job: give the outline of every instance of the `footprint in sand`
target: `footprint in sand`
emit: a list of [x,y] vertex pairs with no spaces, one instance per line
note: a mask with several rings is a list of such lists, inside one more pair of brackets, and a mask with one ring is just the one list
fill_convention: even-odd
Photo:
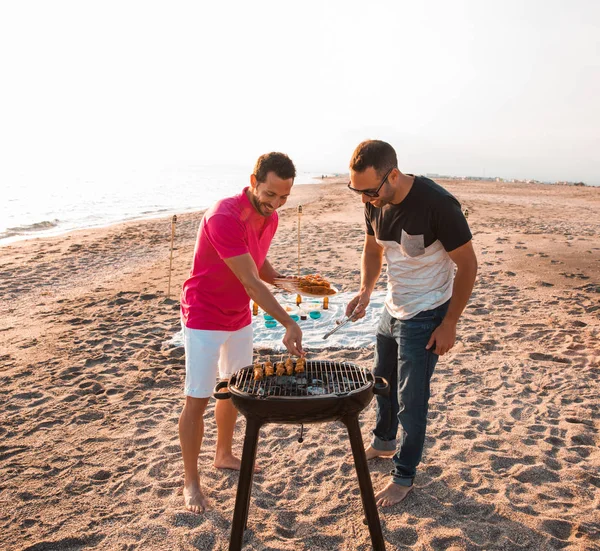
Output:
[[99,470],[91,476],[91,479],[95,482],[104,483],[108,481],[112,476],[112,472],[107,470]]
[[569,522],[561,520],[552,519],[550,520],[545,520],[540,523],[539,529],[543,531],[560,540],[565,541],[569,540],[573,531],[573,524]]
[[541,353],[537,352],[529,353],[529,357],[533,360],[538,361],[547,361],[567,364],[573,363],[571,359],[565,358],[560,357],[549,354]]
[[538,466],[526,467],[513,477],[523,483],[528,483],[533,485],[537,485],[545,483],[556,483],[560,482],[560,477],[555,473],[539,465]]
[[430,544],[432,549],[435,551],[460,551],[464,550],[462,538],[455,536],[450,536],[448,537],[436,537],[432,539]]
[[58,539],[39,541],[32,545],[22,549],[22,551],[40,551],[44,550],[49,551],[67,549],[81,549],[95,547],[107,536],[103,533],[96,533],[92,535],[85,535],[78,537],[69,537]]

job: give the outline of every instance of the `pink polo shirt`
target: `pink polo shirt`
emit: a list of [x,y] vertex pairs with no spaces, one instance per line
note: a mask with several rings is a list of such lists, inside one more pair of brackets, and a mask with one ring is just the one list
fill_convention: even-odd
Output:
[[251,315],[249,305],[249,297],[242,284],[225,263],[223,259],[250,253],[259,271],[266,258],[273,237],[278,225],[278,216],[276,212],[266,218],[257,212],[247,197],[245,188],[241,194],[220,200],[206,212],[200,224],[190,276],[184,283],[181,296],[181,313],[185,326],[192,329],[234,331],[241,329],[251,323]]

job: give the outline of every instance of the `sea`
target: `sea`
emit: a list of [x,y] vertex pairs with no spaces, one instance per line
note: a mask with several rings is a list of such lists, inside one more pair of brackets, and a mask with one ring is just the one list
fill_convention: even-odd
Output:
[[[250,172],[247,168],[201,166],[189,168],[165,171],[154,174],[128,174],[126,179],[117,175],[104,181],[92,180],[72,182],[55,181],[46,184],[42,182],[18,183],[4,182],[0,190],[0,246],[26,239],[64,234],[75,230],[102,227],[126,221],[162,217],[205,209],[219,199],[236,194],[249,184]],[[319,183],[322,175],[298,170],[295,185],[307,185]]]

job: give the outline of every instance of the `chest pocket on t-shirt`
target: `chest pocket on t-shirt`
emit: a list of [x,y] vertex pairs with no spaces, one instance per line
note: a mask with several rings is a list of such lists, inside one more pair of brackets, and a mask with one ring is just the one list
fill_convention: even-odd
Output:
[[424,239],[424,235],[411,235],[402,230],[401,237],[401,246],[403,251],[406,256],[411,257],[415,257],[423,255],[425,252]]

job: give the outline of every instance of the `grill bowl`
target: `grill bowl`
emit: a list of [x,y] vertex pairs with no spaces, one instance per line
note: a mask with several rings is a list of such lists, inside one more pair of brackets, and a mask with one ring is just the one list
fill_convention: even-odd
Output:
[[[338,420],[345,416],[360,413],[371,401],[374,394],[388,394],[389,388],[384,378],[376,377],[367,370],[349,362],[335,362],[320,360],[308,360],[306,364],[305,373],[292,376],[281,376],[265,377],[260,383],[253,380],[253,366],[248,366],[239,370],[227,381],[222,381],[217,384],[214,395],[216,399],[231,399],[233,404],[243,415],[257,418],[262,423],[279,423],[288,424],[328,422]],[[320,388],[324,388],[324,393],[312,393]]]

